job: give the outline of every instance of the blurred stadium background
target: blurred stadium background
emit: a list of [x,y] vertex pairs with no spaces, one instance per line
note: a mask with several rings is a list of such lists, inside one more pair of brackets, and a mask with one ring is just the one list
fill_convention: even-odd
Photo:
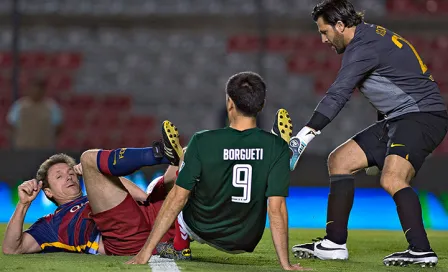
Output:
[[[250,70],[260,73],[268,84],[267,104],[260,118],[260,126],[269,130],[276,110],[284,106],[291,114],[297,130],[305,123],[337,73],[341,58],[323,44],[310,14],[316,0],[10,0],[1,0],[0,8],[0,222],[8,222],[17,200],[16,186],[23,181],[33,177],[40,162],[54,152],[66,152],[78,158],[82,151],[91,148],[143,147],[160,138],[160,122],[168,118],[178,126],[185,145],[193,133],[200,130],[225,126],[224,89],[227,78],[238,71]],[[288,203],[293,227],[323,227],[325,223],[327,187],[326,158],[331,150],[351,136],[376,120],[376,112],[356,90],[351,100],[340,114],[308,148],[299,166],[292,176],[291,196]],[[444,95],[448,92],[448,31],[448,0],[353,0],[356,9],[365,11],[366,21],[381,25],[402,35],[412,43],[432,72]],[[26,94],[37,76],[44,79],[46,95],[56,100],[63,112],[63,129],[52,148],[21,149],[12,144],[6,116],[13,102]],[[444,168],[447,164],[448,141],[444,141],[427,162],[414,183],[421,199],[427,228],[448,230],[448,185]],[[378,179],[359,173],[357,181],[358,190],[350,222],[350,228],[400,229],[393,200],[379,188]],[[28,213],[27,222],[31,222],[42,215],[54,211],[54,206],[41,195]],[[160,175],[164,167],[154,167],[137,173],[131,177],[143,188],[155,176]]]

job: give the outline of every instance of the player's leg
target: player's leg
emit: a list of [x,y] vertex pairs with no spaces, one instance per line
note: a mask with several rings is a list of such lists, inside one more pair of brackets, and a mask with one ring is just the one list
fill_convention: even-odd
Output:
[[437,146],[443,139],[446,133],[446,125],[447,121],[443,118],[431,116],[426,114],[404,116],[398,120],[390,122],[389,133],[390,140],[388,144],[387,156],[385,162],[381,178],[381,185],[393,198],[396,204],[399,217],[402,227],[409,245],[408,251],[398,252],[385,257],[384,262],[387,265],[400,265],[410,263],[419,263],[425,265],[435,265],[438,261],[437,256],[432,250],[424,228],[421,207],[418,196],[410,186],[410,182],[422,165],[425,159]]
[[346,248],[348,233],[347,229],[350,212],[353,204],[354,196],[354,174],[358,171],[372,165],[378,165],[381,167],[384,160],[384,155],[386,151],[387,136],[382,123],[376,123],[361,132],[337,148],[329,155],[328,162],[328,166],[330,185],[330,193],[328,197],[326,233],[325,239],[315,241],[314,243],[300,244],[293,247],[294,254],[299,257],[316,257],[322,259],[348,259],[348,252]]
[[90,205],[94,213],[98,213],[109,210],[122,202],[128,194],[128,192],[118,177],[130,174],[144,166],[148,166],[165,163],[168,164],[169,162],[163,155],[160,144],[153,147],[143,148],[124,148],[112,150],[88,150],[81,155],[81,162],[83,169],[83,176]]
[[[168,242],[162,243],[157,247],[157,251],[159,252],[161,257],[174,259],[189,260],[191,259],[191,253],[189,246],[190,241],[188,235],[185,234],[185,229],[181,227],[176,218],[175,224],[175,228],[173,232],[169,231],[162,240],[167,241],[172,235],[173,241],[172,243]],[[176,127],[169,121],[164,121],[163,126],[164,129],[163,134],[163,141],[165,152],[168,154],[173,154],[173,157],[170,157],[170,161],[174,164],[178,164],[181,165],[183,161],[183,155],[184,151],[181,147],[179,140],[178,131]],[[177,177],[179,167],[169,166],[162,180],[170,179],[174,181]],[[148,210],[150,214],[150,221],[154,222],[157,216],[158,211],[160,210],[162,201],[157,202]],[[152,193],[154,193],[153,189]]]
[[83,175],[90,206],[93,212],[92,217],[102,234],[102,239],[106,253],[114,255],[129,255],[136,254],[142,247],[149,234],[150,228],[149,222],[139,206],[116,175],[127,175],[144,166],[148,166],[169,162],[163,155],[163,150],[160,144],[150,148],[134,148],[110,150],[90,150],[83,153],[81,157],[81,163],[83,167]]

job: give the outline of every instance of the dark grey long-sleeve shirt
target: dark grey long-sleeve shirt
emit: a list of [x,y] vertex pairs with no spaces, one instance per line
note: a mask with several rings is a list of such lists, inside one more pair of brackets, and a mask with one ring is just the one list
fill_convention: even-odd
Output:
[[445,111],[446,107],[437,85],[415,49],[411,44],[396,34],[380,26],[362,23],[356,27],[355,36],[347,47],[343,57],[342,64],[336,79],[318,105],[316,111],[329,119],[333,120],[349,99],[355,87],[358,87],[363,94],[379,112],[390,118],[412,112],[422,112]]

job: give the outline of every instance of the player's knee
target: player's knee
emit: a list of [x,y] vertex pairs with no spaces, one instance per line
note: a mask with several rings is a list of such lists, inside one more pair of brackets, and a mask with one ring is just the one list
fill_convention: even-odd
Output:
[[328,170],[330,174],[330,175],[335,174],[350,174],[350,170],[345,163],[343,159],[343,155],[342,157],[340,153],[337,149],[330,153],[327,160],[328,166]]
[[388,171],[383,171],[382,176],[381,174],[380,184],[389,194],[393,196],[396,192],[408,186],[408,185],[404,179],[398,175],[394,172]]
[[82,165],[84,170],[88,167],[92,167],[96,168],[97,167],[96,160],[97,162],[98,150],[88,150],[83,152],[80,158],[80,161]]

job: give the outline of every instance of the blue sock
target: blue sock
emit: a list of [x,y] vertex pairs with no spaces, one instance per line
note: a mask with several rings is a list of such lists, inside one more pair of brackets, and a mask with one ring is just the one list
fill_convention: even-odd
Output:
[[97,166],[100,172],[106,175],[119,176],[125,176],[131,174],[137,170],[145,166],[150,166],[162,164],[170,164],[169,160],[165,157],[161,158],[156,158],[153,153],[153,147],[147,147],[145,148],[124,148],[112,150],[99,150],[97,157]]

